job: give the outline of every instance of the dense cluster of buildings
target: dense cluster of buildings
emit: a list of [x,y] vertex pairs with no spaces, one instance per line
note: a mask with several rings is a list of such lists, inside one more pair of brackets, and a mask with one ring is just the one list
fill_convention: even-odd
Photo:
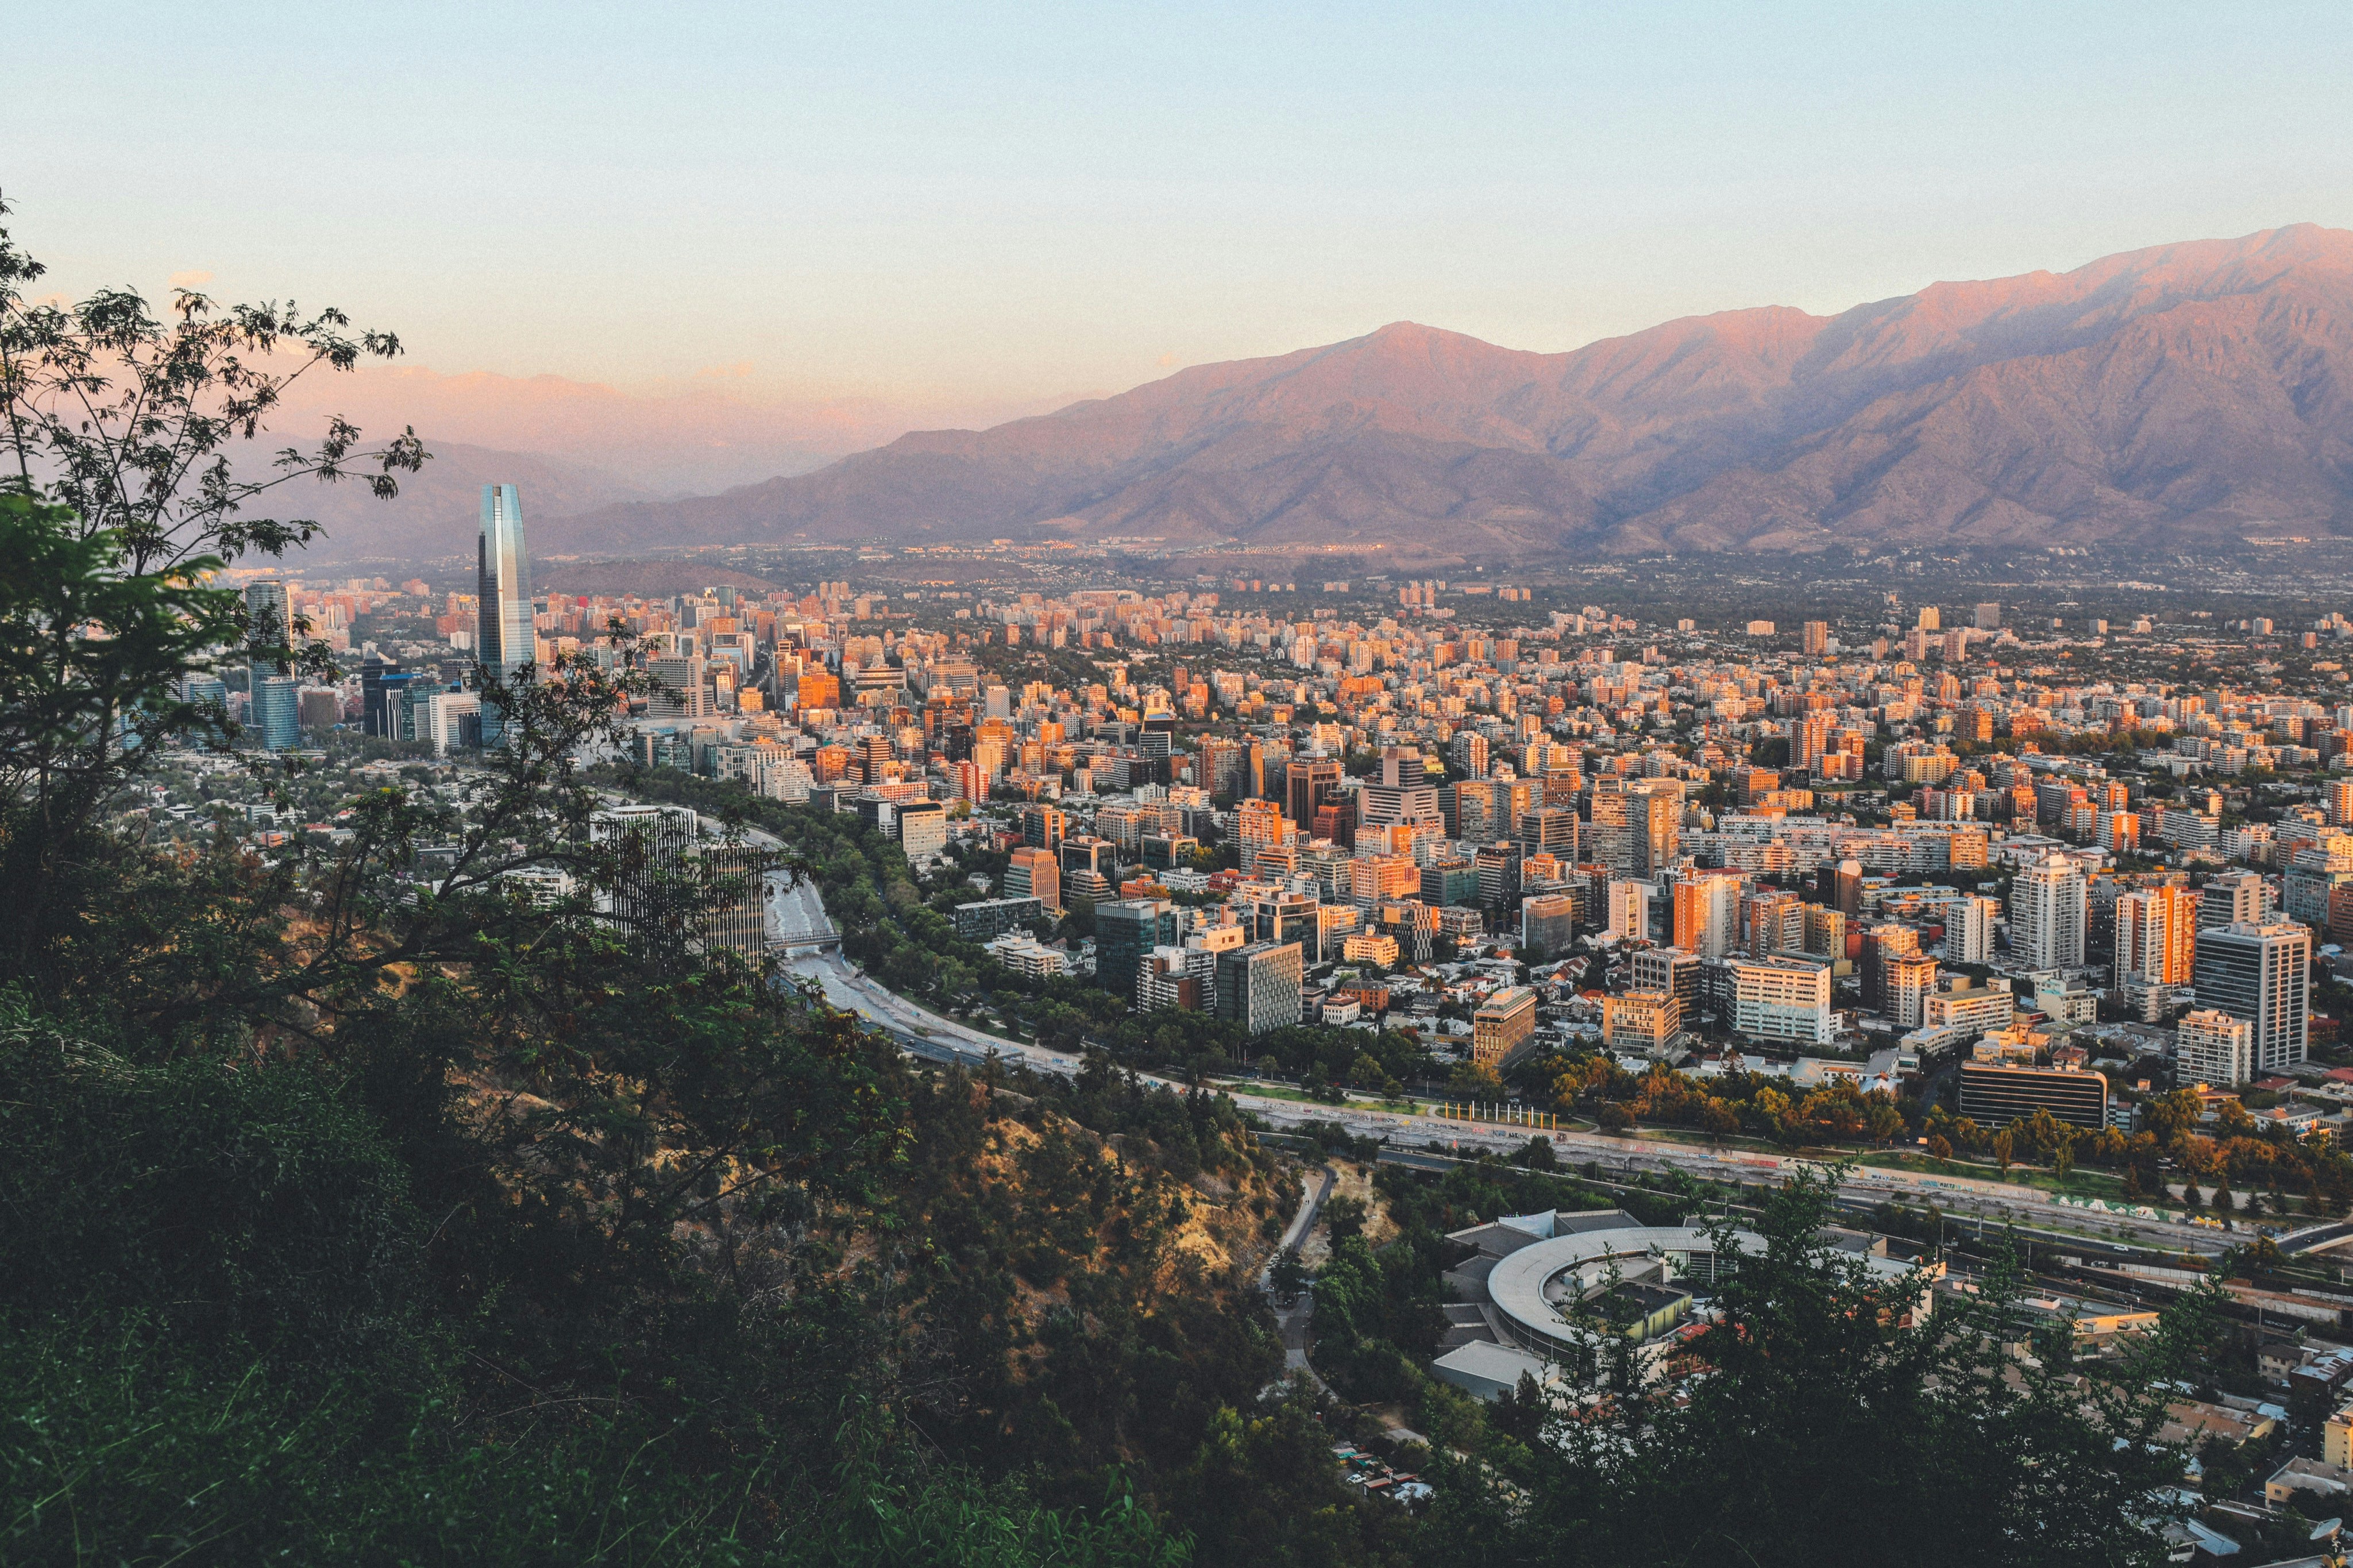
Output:
[[[2298,634],[2304,691],[2288,690],[2277,659],[2196,667],[2198,650],[2274,650],[2270,626],[2007,626],[2001,605],[1902,607],[1890,594],[1878,624],[1721,629],[1638,623],[1597,605],[1535,610],[1525,589],[1434,581],[1291,584],[1198,579],[1187,587],[856,591],[844,580],[802,594],[720,589],[668,598],[532,595],[512,489],[485,494],[478,592],[424,606],[443,646],[397,663],[371,644],[354,679],[322,696],[257,654],[246,709],[265,744],[292,744],[315,704],[370,734],[456,749],[497,740],[475,675],[574,653],[642,668],[654,688],[630,717],[638,758],[863,816],[928,868],[959,847],[1005,851],[1004,874],[958,912],[958,928],[1025,977],[1085,976],[1141,1009],[1214,1012],[1253,1033],[1311,1021],[1373,1026],[1398,1010],[1498,1074],[1543,1045],[1581,1040],[1629,1058],[1704,1067],[1743,1051],[1891,1059],[1912,1074],[1958,1058],[1961,1103],[1991,1116],[2024,1105],[2093,1125],[2113,1110],[2081,1035],[2125,1018],[2148,1026],[2181,1080],[2235,1086],[2306,1068],[2315,949],[2353,927],[2353,779],[2339,774],[2353,716],[2325,649],[2353,631],[2341,616]],[[332,637],[366,607],[352,595],[262,580],[246,589],[258,617],[303,618]],[[1083,908],[1091,941],[1056,924]]]

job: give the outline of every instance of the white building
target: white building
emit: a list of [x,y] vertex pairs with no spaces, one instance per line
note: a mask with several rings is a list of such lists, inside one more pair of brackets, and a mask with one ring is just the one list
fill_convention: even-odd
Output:
[[1945,907],[1945,934],[1940,952],[1945,961],[1957,964],[1989,964],[1994,960],[1997,904],[1991,898],[1970,896],[1951,900]]
[[2208,1008],[2190,1012],[2179,1021],[2175,1057],[2175,1082],[2183,1086],[2200,1083],[2231,1089],[2252,1079],[2254,1075],[2254,1026],[2215,1009]]
[[1066,954],[1061,951],[1048,947],[1028,933],[1008,932],[986,943],[985,950],[1000,964],[1027,980],[1039,981],[1064,973],[1067,968]]
[[1609,885],[1609,922],[1607,934],[1624,940],[1645,940],[1650,932],[1649,903],[1652,889],[1651,884],[1644,880],[1623,879],[1611,881]]
[[2013,882],[2010,893],[2010,943],[2013,956],[2022,966],[2034,969],[2070,969],[2083,966],[2086,910],[2086,886],[2081,864],[2071,857],[2051,853],[2021,872]]
[[1777,956],[1759,960],[1733,959],[1726,962],[1733,984],[1733,1028],[1753,1038],[1789,1040],[1827,1045],[1833,1037],[1831,966],[1810,960]]
[[2311,931],[2289,921],[2260,924],[2240,923],[2205,929],[2198,933],[2194,988],[2201,1006],[2216,1008],[2252,1026],[2255,1068],[2266,1072],[2302,1062],[2306,1053],[2310,1005]]

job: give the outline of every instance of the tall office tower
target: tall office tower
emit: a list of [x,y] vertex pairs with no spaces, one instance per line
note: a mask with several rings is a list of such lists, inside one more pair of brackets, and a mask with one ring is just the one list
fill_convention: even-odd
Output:
[[2190,984],[2194,965],[2199,896],[2174,885],[2120,895],[2116,907],[2114,976],[2120,986],[2132,978],[2164,986]]
[[2212,1007],[2189,1012],[2179,1020],[2177,1036],[2174,1079],[2178,1087],[2203,1084],[2228,1089],[2247,1082],[2254,1077],[2253,1026]]
[[2087,891],[2081,864],[2070,857],[2052,853],[2023,871],[2013,881],[2010,896],[2011,950],[2023,966],[2039,969],[2066,969],[2083,966]]
[[1154,947],[1179,941],[1176,908],[1165,900],[1139,899],[1099,905],[1096,910],[1097,937],[1097,979],[1102,987],[1120,995],[1133,1005],[1136,1002],[1142,963]]
[[2198,932],[2194,983],[2200,1005],[2219,1009],[2253,1026],[2255,1068],[2266,1072],[2304,1061],[2308,1034],[2311,946],[2310,930],[2292,922],[2241,923],[2207,928]]
[[707,901],[692,940],[705,951],[728,950],[755,963],[766,953],[768,947],[765,865],[758,852],[744,847],[715,846],[694,858],[702,898]]
[[269,579],[250,583],[243,593],[248,622],[248,670],[262,675],[287,675],[292,672],[284,661],[272,656],[275,650],[290,646],[292,638],[290,603],[287,585],[280,580]]
[[1521,956],[1524,962],[1539,963],[1568,952],[1574,938],[1577,900],[1568,894],[1557,893],[1524,898],[1521,910]]
[[1827,653],[1830,636],[1829,623],[1822,621],[1809,621],[1804,623],[1801,631],[1801,648],[1804,656],[1818,657]]
[[[486,484],[483,489],[478,546],[478,620],[476,658],[485,673],[503,682],[512,681],[535,660],[536,632],[518,489],[512,484]],[[503,719],[494,704],[484,703],[481,717],[484,745],[495,745],[503,732]]]
[[290,647],[293,636],[289,593],[283,582],[272,579],[248,584],[244,595],[248,621],[248,671],[250,700],[249,721],[263,747],[272,752],[292,750],[300,743],[299,691],[289,664],[275,656],[280,649]]
[[1330,758],[1293,756],[1288,766],[1286,781],[1286,816],[1304,832],[1312,830],[1317,810],[1337,795],[1342,772],[1340,763]]
[[1960,964],[1981,965],[1993,963],[1995,924],[1998,907],[1993,899],[1971,896],[1955,900],[1946,906],[1945,927],[1942,952],[1947,962]]
[[1024,847],[1011,851],[1000,896],[1005,898],[1037,897],[1047,910],[1061,909],[1059,865],[1053,851],[1036,847]]
[[681,925],[686,905],[676,879],[687,855],[698,842],[698,815],[687,807],[664,805],[632,805],[597,813],[590,820],[590,841],[606,856],[596,896],[598,909],[620,926],[632,945],[679,940],[688,934]]
[[1381,758],[1381,783],[1391,788],[1417,788],[1425,784],[1426,763],[1419,746],[1409,747],[1384,745]]
[[1523,813],[1516,835],[1525,858],[1546,852],[1571,865],[1578,859],[1578,820],[1573,808],[1563,806],[1539,806]]
[[1261,942],[1218,953],[1215,975],[1217,1016],[1240,1026],[1248,1036],[1256,1036],[1300,1023],[1302,1016],[1303,954],[1301,944]]
[[885,783],[892,757],[892,741],[885,735],[871,735],[860,738],[857,747],[857,757],[863,782],[870,786]]
[[512,484],[484,485],[478,547],[478,661],[502,680],[511,679],[534,658],[536,633],[518,490]]
[[2269,894],[2262,875],[2253,871],[2242,871],[2216,878],[2202,889],[2196,921],[2200,928],[2226,925],[2261,922],[2271,908]]
[[1453,765],[1472,778],[1485,777],[1489,769],[1489,747],[1485,737],[1473,731],[1466,731],[1455,735],[1450,748]]

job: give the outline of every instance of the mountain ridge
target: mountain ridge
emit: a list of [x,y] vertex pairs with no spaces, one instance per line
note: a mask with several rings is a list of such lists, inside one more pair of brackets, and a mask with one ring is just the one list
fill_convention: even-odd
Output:
[[979,430],[915,431],[817,470],[673,502],[624,502],[548,522],[543,549],[576,551],[701,543],[1145,539],[1164,544],[1388,550],[1408,557],[1532,557],[1557,552],[1786,551],[1900,542],[2008,543],[2137,536],[2162,544],[2260,524],[2336,531],[2353,514],[2353,233],[2301,224],[2232,239],[2182,242],[2104,258],[2067,272],[1943,283],[1824,317],[1771,305],[1684,318],[1557,354],[1510,348],[1411,321],[1281,355],[1193,366],[1125,392]]

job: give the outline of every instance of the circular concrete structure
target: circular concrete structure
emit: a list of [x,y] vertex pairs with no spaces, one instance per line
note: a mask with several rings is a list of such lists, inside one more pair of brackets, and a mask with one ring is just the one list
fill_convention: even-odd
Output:
[[[1554,1304],[1592,1282],[1590,1275],[1606,1269],[1612,1259],[1665,1259],[1671,1276],[1704,1287],[1716,1278],[1716,1240],[1706,1229],[1695,1226],[1630,1226],[1556,1236],[1514,1250],[1495,1263],[1485,1282],[1500,1326],[1524,1348],[1544,1357],[1556,1355],[1574,1348],[1576,1332]],[[1737,1229],[1732,1236],[1740,1251],[1763,1251],[1763,1240],[1751,1232]],[[1571,1273],[1585,1276],[1574,1287],[1567,1279]]]

